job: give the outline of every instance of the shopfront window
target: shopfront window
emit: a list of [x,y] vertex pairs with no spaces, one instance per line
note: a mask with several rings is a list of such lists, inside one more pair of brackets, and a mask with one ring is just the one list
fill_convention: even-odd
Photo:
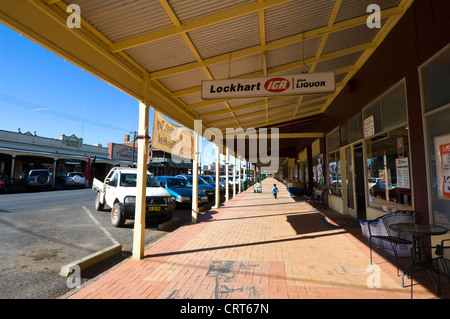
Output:
[[355,142],[361,139],[362,137],[362,125],[361,114],[358,114],[351,119],[347,122],[341,127],[341,134],[340,138],[342,147],[343,146]]
[[340,151],[341,135],[341,131],[339,127],[329,133],[326,137],[326,142],[328,154],[327,153],[328,172],[329,194],[340,197],[342,196],[341,173]]
[[408,130],[406,126],[377,135],[366,140],[367,168],[367,175],[369,195],[369,206],[385,210],[394,211],[412,210],[411,184],[408,137]]
[[342,195],[341,171],[340,151],[336,151],[328,154],[328,162],[329,184],[330,182],[329,190],[330,194],[336,196],[341,197]]
[[362,111],[363,119],[363,129],[366,149],[368,194],[368,205],[380,209],[394,211],[412,210],[411,178],[407,118],[405,81],[401,81],[371,103]]
[[312,145],[312,162],[313,178],[314,186],[319,187],[324,184],[324,154],[320,153],[320,140],[316,140]]
[[384,131],[386,131],[407,122],[406,97],[405,84],[403,80],[398,83],[382,95],[370,103],[362,112],[364,127],[364,137],[367,138]]
[[450,47],[446,48],[423,66],[420,70],[422,82],[422,93],[424,104],[424,121],[425,125],[427,157],[429,177],[428,186],[430,189],[430,196],[431,212],[433,219],[433,223],[450,229],[450,118],[450,91],[447,84],[450,83]]
[[449,88],[450,78],[450,48],[445,49],[434,58],[433,58],[421,68],[422,88],[422,95],[424,99],[424,107],[425,113],[438,109],[450,103],[450,92]]
[[306,148],[305,150],[299,153],[298,156],[298,169],[299,167],[298,174],[299,174],[298,178],[299,182],[304,183],[308,182],[307,181],[307,157]]

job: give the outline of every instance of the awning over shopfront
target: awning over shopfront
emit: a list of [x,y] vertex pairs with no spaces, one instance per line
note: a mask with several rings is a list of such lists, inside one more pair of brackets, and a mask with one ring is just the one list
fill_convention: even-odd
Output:
[[[0,18],[3,23],[59,55],[141,101],[146,101],[157,110],[190,129],[194,128],[194,119],[201,119],[205,128],[264,127],[323,113],[343,88],[379,45],[413,1],[409,0],[379,0],[380,29],[373,21],[378,15],[374,8],[369,6],[373,1],[286,0],[190,1],[151,0],[147,1],[37,0],[24,1],[6,0],[0,4]],[[300,73],[335,72],[336,92],[317,95],[283,96],[270,98],[258,97],[250,99],[214,100],[201,100],[201,82],[207,80],[276,76]],[[68,5],[78,5],[81,16],[78,29],[74,8]]]
[[[58,55],[140,101],[138,163],[145,164],[148,135],[148,107],[151,107],[191,130],[195,129],[195,120],[201,120],[203,129],[218,128],[224,135],[226,128],[248,128],[280,127],[280,133],[287,134],[280,141],[280,149],[291,146],[295,139],[310,138],[324,132],[316,125],[302,125],[303,121],[320,117],[382,42],[413,2],[413,0],[379,0],[375,6],[368,0],[219,0],[138,0],[134,1],[112,0],[30,0],[26,1],[6,0],[0,2],[0,21],[4,24]],[[287,74],[335,73],[335,91],[311,95],[296,95],[210,100],[202,100],[201,81],[270,77],[281,79]],[[135,224],[141,231],[135,233],[135,245],[140,243],[142,256],[142,232],[144,228],[137,219]],[[277,80],[268,82],[268,88],[277,90],[288,85]],[[298,122],[298,130],[283,131],[284,123]],[[143,202],[144,190],[138,193],[136,202]],[[246,157],[246,153],[233,155]],[[194,157],[193,166],[198,165]]]

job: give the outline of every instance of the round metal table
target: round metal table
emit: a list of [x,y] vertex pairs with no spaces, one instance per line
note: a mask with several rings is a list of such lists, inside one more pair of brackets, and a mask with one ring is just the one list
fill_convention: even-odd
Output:
[[[404,288],[404,276],[410,271],[412,281],[412,267],[416,264],[414,263],[419,257],[422,262],[425,262],[425,255],[423,249],[424,248],[423,241],[423,236],[433,236],[446,234],[448,230],[444,227],[439,226],[435,225],[424,224],[408,223],[399,223],[395,224],[392,224],[389,226],[390,230],[400,233],[404,233],[409,234],[413,236],[411,252],[411,256],[412,260],[410,264],[405,271],[402,276],[402,285]],[[437,283],[429,268],[426,269],[433,281],[435,285],[436,293],[439,294],[440,292],[440,279],[438,283]],[[411,284],[411,295],[412,293],[412,283]]]
[[410,223],[396,223],[398,224],[393,224],[389,226],[391,230],[402,233],[406,233],[418,236],[427,236],[442,235],[447,233],[447,229],[443,227],[435,225],[422,224]]

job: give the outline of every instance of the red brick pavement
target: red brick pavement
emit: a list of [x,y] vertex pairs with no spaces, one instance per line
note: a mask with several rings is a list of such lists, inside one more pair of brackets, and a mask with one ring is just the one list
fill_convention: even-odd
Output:
[[[282,184],[270,178],[263,181],[263,193],[253,193],[252,188],[238,195],[219,208],[203,215],[197,224],[183,226],[152,245],[145,252],[145,256],[141,261],[129,260],[76,291],[68,297],[77,299],[124,298],[160,299],[164,298],[225,299],[311,299],[410,299],[410,287],[402,288],[395,265],[383,250],[375,250],[374,263],[379,266],[380,288],[369,288],[367,284],[368,277],[375,272],[369,270],[369,251],[367,239],[363,237],[357,220],[348,227],[335,227],[326,222],[324,216],[337,220],[343,216],[329,209],[318,211],[304,201],[291,198]],[[442,283],[442,293],[439,297],[434,294],[428,274],[417,274],[414,289],[414,299],[448,298],[450,294],[449,285],[445,279]],[[276,182],[280,191],[277,200],[272,197],[271,187]]]

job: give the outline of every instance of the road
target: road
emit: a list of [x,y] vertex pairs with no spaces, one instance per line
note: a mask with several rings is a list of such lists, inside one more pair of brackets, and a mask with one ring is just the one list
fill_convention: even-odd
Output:
[[[55,299],[70,291],[64,278],[58,275],[62,266],[110,246],[117,242],[123,245],[123,253],[115,258],[81,273],[82,283],[94,277],[114,264],[130,256],[132,248],[133,221],[127,221],[122,229],[111,226],[109,209],[99,212],[95,210],[94,205],[95,193],[90,189],[49,191],[0,195],[0,240],[1,244],[0,257],[0,298]],[[146,227],[145,242],[147,244],[166,235],[169,231],[160,231],[156,229],[157,225],[156,221],[149,220]],[[187,223],[190,219],[189,210],[177,210],[173,213]]]

